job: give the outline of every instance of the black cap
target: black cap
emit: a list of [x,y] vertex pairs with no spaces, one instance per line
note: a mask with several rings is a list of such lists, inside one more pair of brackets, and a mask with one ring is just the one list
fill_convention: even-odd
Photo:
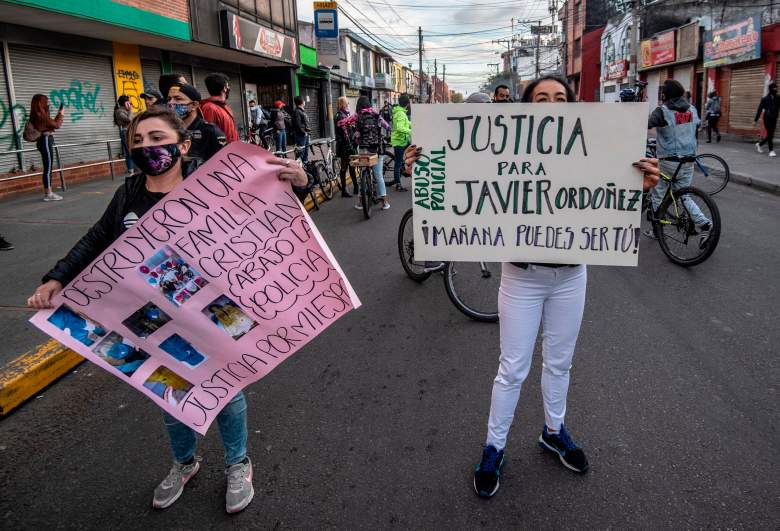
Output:
[[197,101],[198,102],[202,100],[202,97],[200,93],[194,86],[187,84],[178,84],[173,87],[179,87],[179,90],[193,101]]
[[158,100],[163,100],[163,98],[161,94],[156,90],[150,89],[152,90],[148,90],[141,94],[141,98],[145,98],[148,96],[156,98]]

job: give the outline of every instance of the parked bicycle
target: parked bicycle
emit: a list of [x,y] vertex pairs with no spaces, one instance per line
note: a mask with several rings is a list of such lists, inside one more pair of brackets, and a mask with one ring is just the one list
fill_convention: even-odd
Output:
[[[314,209],[319,211],[319,204],[315,187],[317,170],[314,161],[310,159],[307,163],[302,163],[302,167],[307,175],[309,184],[303,188],[293,187],[294,191],[301,201],[303,202],[307,196],[310,196],[313,202]],[[275,151],[274,155],[281,158],[289,158],[289,154],[293,154],[296,160],[300,160],[304,148],[296,146],[285,151]]]
[[333,147],[334,139],[321,139],[315,141],[310,144],[312,154],[315,155],[315,147],[318,151],[317,158],[314,162],[315,170],[315,185],[321,189],[324,197],[328,200],[332,199],[336,190],[340,190],[341,187],[339,179],[340,162],[338,158],[334,156]]
[[[728,165],[724,159],[716,154],[707,153],[703,153],[695,156],[693,164],[693,185],[712,196],[723,190],[728,184],[730,177],[730,170]],[[657,145],[655,139],[649,139],[647,143],[647,154],[656,157],[656,151]]]
[[442,272],[446,292],[451,301],[459,311],[472,319],[482,322],[498,322],[498,306],[497,295],[501,277],[501,264],[490,262],[437,262],[416,261],[414,255],[413,225],[412,220],[413,210],[409,209],[402,218],[398,232],[398,249],[401,262],[407,276],[418,282],[424,282],[434,273]]
[[273,139],[273,128],[267,128],[263,130],[260,128],[250,128],[247,132],[243,134],[241,140],[246,143],[260,146],[270,151],[274,151],[275,147]]
[[[687,267],[697,265],[708,259],[717,247],[721,232],[721,221],[718,208],[714,200],[708,194],[694,186],[686,187],[675,190],[673,184],[678,181],[677,176],[684,164],[696,164],[696,156],[667,157],[662,160],[677,162],[678,166],[672,176],[661,173],[661,178],[669,185],[657,209],[653,211],[648,192],[643,199],[643,216],[651,224],[653,235],[657,239],[662,251],[673,263]],[[697,207],[709,222],[697,225],[695,213]]]

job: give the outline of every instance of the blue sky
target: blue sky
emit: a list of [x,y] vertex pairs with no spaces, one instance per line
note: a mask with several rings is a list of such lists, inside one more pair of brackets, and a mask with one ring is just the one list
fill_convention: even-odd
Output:
[[[433,59],[438,59],[440,78],[442,71],[442,64],[446,64],[446,80],[450,88],[467,94],[476,91],[493,68],[486,64],[500,62],[499,51],[506,50],[506,44],[492,44],[490,40],[510,38],[512,31],[511,20],[536,20],[545,17],[543,23],[550,23],[547,0],[341,0],[339,4],[356,22],[375,35],[376,39],[400,62],[418,67],[417,44],[417,26],[423,27],[424,47],[424,71],[430,66],[430,73],[434,72]],[[298,1],[298,15],[301,20],[312,21],[312,1]],[[338,24],[359,32],[363,31],[341,13]],[[527,27],[515,24],[515,36],[528,35]]]

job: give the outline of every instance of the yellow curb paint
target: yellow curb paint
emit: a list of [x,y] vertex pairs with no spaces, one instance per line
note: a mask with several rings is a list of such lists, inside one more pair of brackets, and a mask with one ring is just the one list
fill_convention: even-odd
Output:
[[0,369],[0,416],[7,414],[28,399],[50,384],[66,374],[85,359],[55,340],[51,339],[46,343],[17,358]]
[[[46,343],[20,356],[0,369],[0,416],[6,415],[21,404],[44,388],[63,376],[86,359],[64,346],[52,338]],[[315,208],[311,197],[307,196],[304,206],[309,212]],[[316,192],[319,204],[325,202],[325,198],[319,187]]]

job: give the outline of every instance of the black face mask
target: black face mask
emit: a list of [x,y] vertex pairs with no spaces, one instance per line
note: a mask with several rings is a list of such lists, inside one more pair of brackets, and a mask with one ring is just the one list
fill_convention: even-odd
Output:
[[157,176],[167,171],[176,164],[180,157],[181,153],[177,144],[165,144],[161,145],[142,147],[136,147],[131,150],[131,158],[138,168],[146,175]]

